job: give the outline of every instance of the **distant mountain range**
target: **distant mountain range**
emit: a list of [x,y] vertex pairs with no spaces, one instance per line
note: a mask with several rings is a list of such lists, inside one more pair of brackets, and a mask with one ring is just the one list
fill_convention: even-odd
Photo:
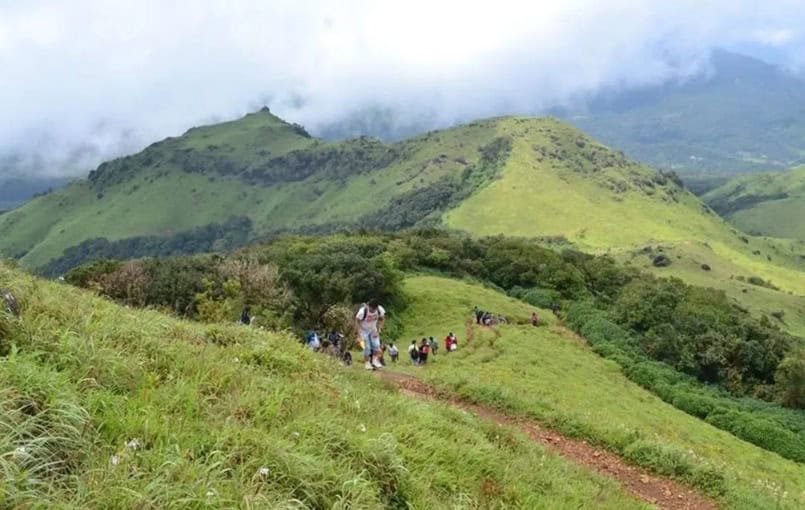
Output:
[[[637,89],[600,92],[567,108],[547,112],[570,122],[611,146],[622,150],[631,158],[662,169],[673,170],[691,181],[705,176],[725,175],[787,168],[805,162],[805,81],[777,67],[749,56],[718,50],[713,52],[707,72],[687,81]],[[321,128],[319,134],[328,139],[346,138],[361,135],[369,135],[388,140],[399,139],[428,129],[428,124],[410,119],[403,122],[393,109],[375,108],[353,114],[346,119]]]
[[759,235],[805,240],[805,165],[786,171],[755,174],[734,179],[704,195],[703,199],[720,214],[745,231]]

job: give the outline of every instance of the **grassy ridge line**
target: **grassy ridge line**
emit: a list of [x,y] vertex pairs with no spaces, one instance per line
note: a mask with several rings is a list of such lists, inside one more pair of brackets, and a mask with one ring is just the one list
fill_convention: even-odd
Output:
[[403,398],[360,370],[344,370],[329,360],[302,349],[286,336],[235,326],[204,326],[171,319],[156,312],[129,310],[69,287],[43,282],[0,265],[0,285],[15,290],[24,305],[22,322],[0,315],[0,343],[13,349],[0,363],[0,471],[0,507],[116,508],[149,507],[168,508],[503,508],[647,508],[629,497],[612,482],[572,466],[537,447],[520,433],[480,421],[465,413]]
[[[566,433],[602,444],[621,452],[632,460],[676,475],[702,486],[715,482],[714,490],[722,484],[717,480],[723,476],[723,500],[729,508],[745,509],[766,508],[801,508],[805,503],[805,467],[738,439],[674,408],[627,379],[616,364],[592,353],[587,345],[555,324],[544,310],[542,316],[548,320],[548,327],[506,326],[499,328],[500,336],[482,332],[468,345],[460,343],[460,352],[445,356],[439,353],[432,365],[423,370],[402,363],[401,370],[413,370],[430,383],[449,390],[465,398],[536,418]],[[445,334],[449,331],[462,332],[470,310],[475,305],[513,317],[528,318],[533,308],[481,286],[436,277],[423,276],[406,279],[405,289],[413,301],[405,314],[406,338]]]
[[757,174],[734,179],[709,192],[702,197],[708,204],[739,228],[748,232],[778,237],[805,240],[805,226],[801,220],[805,215],[805,166],[799,166],[786,171]]

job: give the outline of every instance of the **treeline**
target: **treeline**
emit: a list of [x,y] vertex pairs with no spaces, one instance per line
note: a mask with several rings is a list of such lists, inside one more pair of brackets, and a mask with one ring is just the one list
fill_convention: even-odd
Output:
[[[590,340],[596,352],[619,363],[627,375],[674,405],[740,437],[794,460],[805,461],[805,413],[778,407],[805,408],[805,355],[796,349],[799,343],[764,317],[757,319],[731,302],[723,292],[691,286],[676,279],[662,279],[619,264],[609,257],[588,255],[569,249],[557,251],[544,247],[536,240],[495,237],[476,239],[432,228],[393,235],[364,233],[311,237],[282,237],[224,258],[212,256],[149,260],[128,263],[104,262],[70,271],[67,280],[130,304],[171,307],[175,312],[204,320],[235,320],[241,306],[252,304],[266,325],[301,328],[349,326],[351,307],[376,295],[398,311],[406,306],[400,283],[404,272],[435,271],[454,276],[475,278],[540,307],[560,302],[570,325]],[[143,264],[147,276],[141,285],[128,286],[132,264]],[[258,286],[250,282],[251,274],[273,274]],[[251,269],[236,272],[225,267],[236,262]],[[245,288],[272,289],[268,298]],[[390,335],[399,330],[393,323]]]
[[122,260],[146,257],[162,257],[209,252],[227,252],[245,245],[254,235],[252,221],[247,217],[233,217],[221,224],[214,223],[177,233],[170,236],[138,236],[115,241],[110,241],[105,238],[95,238],[66,249],[62,255],[39,269],[40,274],[53,277],[64,274],[73,268],[96,260],[111,259]]

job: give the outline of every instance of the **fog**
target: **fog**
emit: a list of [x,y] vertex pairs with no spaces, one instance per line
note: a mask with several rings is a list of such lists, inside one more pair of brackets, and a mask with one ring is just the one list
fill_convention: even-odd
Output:
[[105,159],[138,150],[157,139],[179,134],[194,125],[233,118],[266,105],[282,117],[316,130],[371,107],[392,110],[398,122],[439,127],[478,117],[515,113],[529,114],[579,101],[602,89],[625,89],[708,73],[707,56],[714,47],[736,48],[774,56],[776,63],[797,69],[803,65],[805,41],[799,27],[805,26],[805,9],[799,1],[780,0],[763,5],[743,0],[653,2],[634,0],[497,1],[493,2],[441,1],[292,0],[207,2],[141,0],[113,2],[98,0],[0,2],[0,176],[39,175],[83,175]]

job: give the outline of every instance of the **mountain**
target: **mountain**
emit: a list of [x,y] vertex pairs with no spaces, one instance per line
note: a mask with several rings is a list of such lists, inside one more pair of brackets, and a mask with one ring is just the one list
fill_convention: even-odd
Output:
[[[56,275],[95,257],[123,258],[225,250],[284,232],[324,232],[347,228],[395,230],[415,226],[442,226],[479,235],[504,234],[531,237],[592,252],[607,252],[655,271],[723,289],[740,301],[761,291],[768,299],[756,299],[758,313],[784,312],[789,328],[805,335],[805,311],[800,296],[805,295],[805,243],[750,237],[736,230],[684,188],[673,174],[665,174],[635,163],[570,126],[553,118],[503,117],[479,121],[389,144],[366,138],[330,143],[311,137],[302,127],[286,123],[265,109],[235,121],[191,129],[182,136],[158,142],[138,154],[101,164],[88,178],[0,216],[0,253],[20,259],[22,265]],[[658,256],[671,253],[668,264],[653,265]],[[765,283],[763,287],[744,284],[751,277]]]
[[16,207],[41,194],[48,193],[65,185],[69,182],[70,178],[49,178],[45,177],[39,178],[6,178],[0,177],[0,211],[7,211]]
[[561,112],[561,116],[609,144],[621,148],[631,157],[660,168],[672,169],[686,177],[788,168],[805,160],[805,81],[778,68],[748,56],[717,50],[712,54],[710,72],[686,81],[621,92],[602,93],[592,98],[586,107]]
[[703,199],[716,211],[742,230],[759,235],[805,240],[805,165],[781,172],[762,173],[734,179],[704,195]]

